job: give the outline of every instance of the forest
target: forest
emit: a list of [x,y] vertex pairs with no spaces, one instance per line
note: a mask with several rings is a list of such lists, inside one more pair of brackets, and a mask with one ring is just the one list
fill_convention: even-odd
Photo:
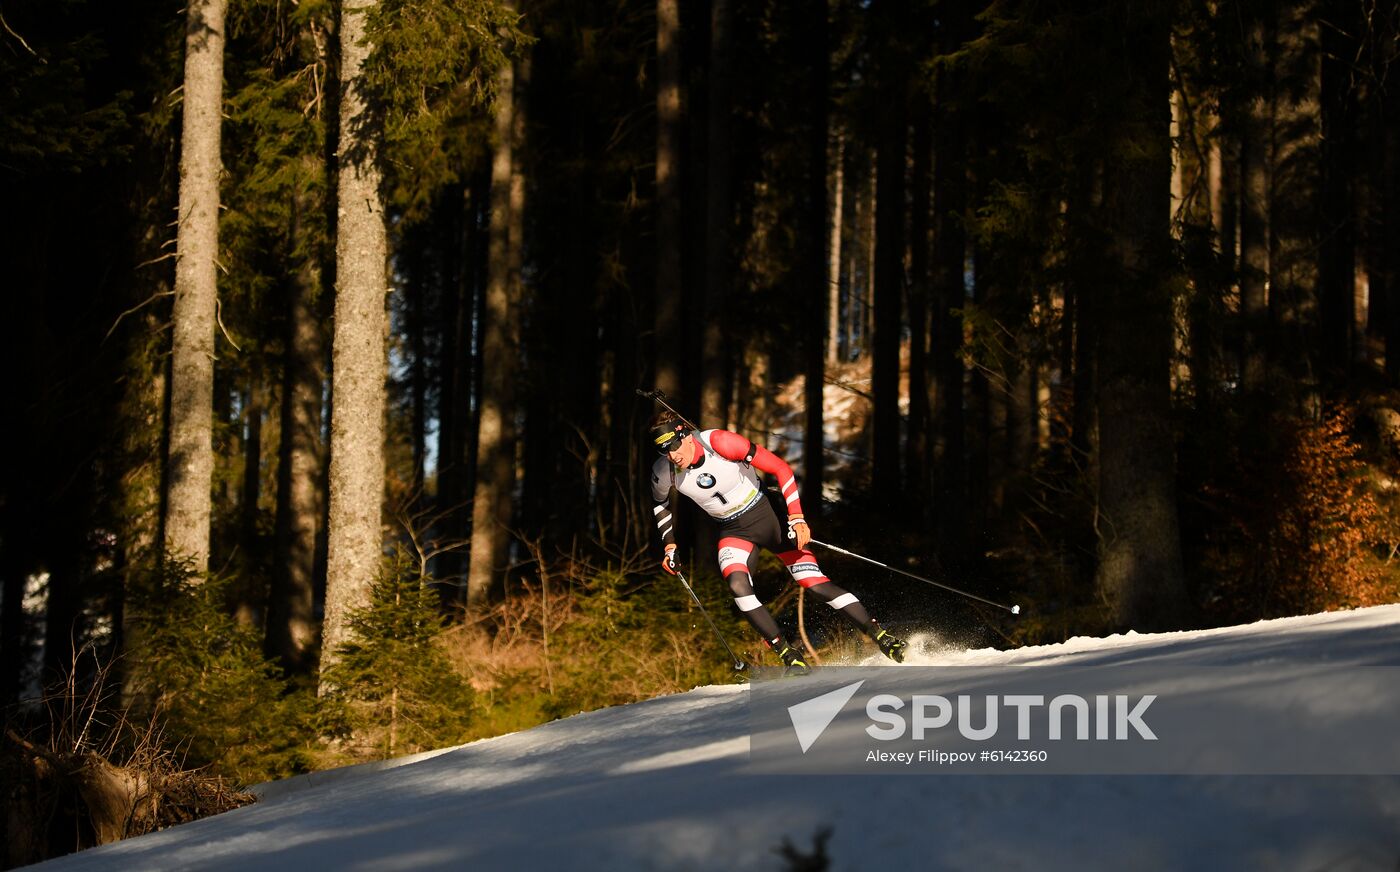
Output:
[[[815,537],[996,602],[1020,603],[1019,617],[817,548],[826,569],[904,634],[929,634],[954,645],[1010,647],[1116,632],[1195,628],[1400,600],[1400,215],[1400,4],[1393,0],[512,0],[5,0],[0,5],[0,175],[5,459],[0,488],[0,705],[8,706],[1,769],[36,836],[10,845],[10,865],[59,852],[40,822],[63,818],[73,849],[201,814],[258,780],[467,741],[602,706],[732,679],[723,650],[676,581],[659,571],[650,493],[652,390],[704,428],[731,428],[790,462]],[[709,615],[751,663],[771,662],[719,582],[713,527],[697,512],[680,511],[681,559]],[[52,774],[89,753],[116,772],[194,773],[159,806],[128,799],[118,827],[100,825],[90,786]],[[855,657],[867,645],[789,589],[778,561],[765,557],[758,592],[819,657]]]

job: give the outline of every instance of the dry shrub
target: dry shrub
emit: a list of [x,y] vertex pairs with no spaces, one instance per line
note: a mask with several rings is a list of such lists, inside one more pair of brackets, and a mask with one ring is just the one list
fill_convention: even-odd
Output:
[[[534,577],[517,584],[506,599],[477,621],[461,624],[441,635],[440,644],[477,693],[478,712],[473,733],[482,737],[518,730],[574,713],[685,691],[697,686],[733,680],[727,658],[678,582],[641,571],[651,563],[643,557],[598,566],[571,556],[548,566],[537,560]],[[721,584],[691,579],[706,608],[734,645],[752,635],[733,618]]]
[[523,581],[509,596],[476,621],[457,625],[447,632],[445,642],[454,662],[475,690],[488,693],[508,682],[508,674],[526,671],[540,674],[548,687],[552,678],[551,639],[557,640],[561,631],[577,619],[579,612],[578,596],[569,587],[551,592],[543,585]]
[[1280,616],[1386,603],[1397,598],[1396,572],[1389,565],[1396,521],[1378,499],[1372,467],[1363,459],[1361,446],[1351,437],[1353,413],[1341,406],[1317,421],[1278,421],[1270,441],[1241,453],[1236,479],[1207,487],[1207,495],[1222,517],[1208,536],[1207,568],[1216,574],[1205,606],[1217,619],[1234,620]]
[[6,831],[5,868],[28,864],[218,813],[253,802],[253,796],[236,790],[221,777],[186,769],[166,739],[159,714],[140,724],[129,719],[127,711],[111,704],[108,664],[99,665],[90,676],[80,679],[77,658],[62,683],[45,694],[36,709],[9,711],[0,745],[0,782],[6,786],[3,794]]

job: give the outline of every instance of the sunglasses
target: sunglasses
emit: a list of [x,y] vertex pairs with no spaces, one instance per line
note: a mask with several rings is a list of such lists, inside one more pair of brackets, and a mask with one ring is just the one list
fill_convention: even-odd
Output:
[[656,448],[659,454],[666,455],[680,447],[684,438],[683,434],[677,433],[671,438],[663,443],[657,443]]

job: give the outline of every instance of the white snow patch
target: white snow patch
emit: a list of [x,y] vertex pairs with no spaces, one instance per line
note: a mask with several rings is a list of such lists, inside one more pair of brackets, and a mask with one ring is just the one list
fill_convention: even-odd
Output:
[[[1400,777],[946,775],[773,777],[747,774],[747,688],[719,686],[584,714],[525,731],[400,761],[321,774],[262,789],[263,802],[225,814],[53,861],[45,869],[349,870],[446,869],[697,870],[776,870],[784,867],[774,850],[785,838],[807,851],[818,828],[831,825],[830,869],[1069,870],[1394,870],[1400,863]],[[934,636],[915,638],[910,660],[926,665],[975,666],[1007,676],[1088,664],[1106,666],[1143,662],[1173,669],[1173,691],[1208,698],[1228,679],[1231,691],[1266,693],[1307,672],[1395,664],[1400,653],[1400,604],[1197,632],[1119,635],[1009,651],[954,649]],[[1400,713],[1399,687],[1380,691],[1371,703]],[[1248,666],[1249,670],[1210,670],[1217,665]]]

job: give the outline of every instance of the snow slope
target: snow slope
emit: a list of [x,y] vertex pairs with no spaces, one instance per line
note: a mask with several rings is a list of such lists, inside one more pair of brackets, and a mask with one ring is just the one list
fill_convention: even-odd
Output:
[[[118,869],[398,870],[402,869],[777,870],[786,866],[775,850],[785,839],[807,852],[819,827],[833,828],[827,848],[832,870],[1021,869],[1205,869],[1394,870],[1400,867],[1400,776],[1060,776],[1038,775],[756,776],[744,772],[748,751],[747,689],[742,686],[712,686],[665,698],[580,715],[533,729],[405,760],[306,776],[264,786],[262,802],[230,813],[44,863],[54,870]],[[1297,665],[1400,666],[1400,604],[1198,632],[1089,638],[1008,652],[945,650],[924,639],[911,663],[1050,670],[1070,664],[1125,664],[1147,660],[1179,666],[1183,688],[1209,693],[1207,665],[1242,665],[1264,687]],[[1400,686],[1382,703],[1400,714]],[[869,661],[869,668],[899,669]]]

